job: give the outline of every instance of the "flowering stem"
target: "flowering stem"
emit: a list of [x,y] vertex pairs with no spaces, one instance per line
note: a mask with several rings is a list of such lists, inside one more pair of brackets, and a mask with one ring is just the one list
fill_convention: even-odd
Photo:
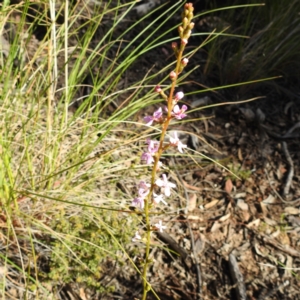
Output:
[[[164,150],[168,148],[168,146],[164,146],[164,142],[167,131],[171,121],[174,118],[181,119],[186,116],[183,112],[188,108],[184,106],[180,109],[177,103],[184,95],[181,91],[174,96],[177,80],[179,75],[188,62],[188,58],[182,59],[184,50],[194,25],[191,21],[193,17],[193,5],[190,3],[186,3],[184,7],[184,11],[182,15],[182,25],[178,28],[181,41],[179,49],[177,47],[177,43],[172,44],[176,57],[177,61],[175,70],[170,73],[170,78],[172,82],[170,89],[169,96],[166,96],[159,86],[156,89],[167,102],[167,116],[163,120],[161,108],[153,114],[153,117],[145,117],[145,119],[150,126],[153,121],[160,122],[162,125],[162,129],[159,142],[151,141],[148,142],[148,152],[144,156],[148,163],[154,163],[151,174],[151,182],[148,186],[146,183],[140,184],[139,193],[139,198],[135,199],[136,203],[143,207],[145,218],[146,231],[145,242],[145,256],[142,273],[143,287],[143,293],[142,300],[146,300],[147,294],[151,287],[147,280],[147,271],[151,262],[149,255],[150,255],[151,235],[152,229],[150,221],[150,210],[154,201],[154,189],[158,186],[165,188],[165,195],[170,197],[170,187],[176,187],[174,183],[169,183],[165,174],[162,174],[164,180],[156,181],[156,174],[159,168],[160,159]],[[187,147],[181,143],[174,133],[174,138],[170,139],[170,145],[177,146],[179,151],[182,152],[182,148]],[[160,221],[156,226],[161,232],[164,227]],[[149,185],[149,190],[146,189]]]
[[[163,144],[168,127],[172,118],[171,114],[173,107],[173,97],[177,81],[175,78],[172,82],[168,99],[168,114],[163,126],[160,138],[159,147],[157,152],[154,158],[154,163],[151,175],[151,185],[149,194],[145,201],[144,214],[145,212],[146,236],[146,245],[145,258],[143,272],[143,296],[142,300],[146,300],[147,294],[149,288],[147,280],[147,273],[148,267],[151,262],[149,259],[151,240],[151,227],[149,213],[151,201],[151,196],[153,193],[155,185],[155,180],[156,174],[158,167],[159,162],[164,149]],[[183,51],[180,51],[177,59],[177,63],[175,72],[177,76],[179,69]]]

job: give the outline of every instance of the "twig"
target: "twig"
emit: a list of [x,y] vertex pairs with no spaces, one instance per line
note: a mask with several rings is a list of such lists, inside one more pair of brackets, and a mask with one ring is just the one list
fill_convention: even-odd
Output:
[[253,228],[250,227],[246,225],[246,227],[252,231],[256,236],[258,238],[264,242],[272,246],[273,246],[279,250],[291,256],[300,258],[300,252],[296,250],[288,245],[283,245],[281,244],[277,241],[266,235],[259,232]]
[[169,247],[180,255],[184,261],[185,261],[188,256],[188,252],[183,248],[179,246],[177,242],[168,234],[165,232],[161,232],[157,231],[156,234],[160,240],[164,242],[169,245]]
[[294,199],[296,200],[288,201],[284,200],[272,185],[266,169],[264,170],[268,180],[271,188],[275,195],[284,203],[289,204],[293,204],[300,201],[300,198]]
[[229,265],[230,273],[232,277],[233,282],[235,286],[236,295],[238,300],[245,300],[247,299],[246,288],[244,282],[243,276],[240,271],[237,262],[236,258],[232,252],[229,256]]
[[296,124],[289,129],[283,137],[283,138],[288,137],[290,137],[290,134],[296,129],[300,127],[300,122],[297,122]]
[[[293,161],[288,151],[286,142],[282,142],[283,151],[285,155],[288,162],[290,168],[289,171],[289,175],[288,173],[286,184],[283,191],[283,196],[287,196],[289,193],[289,191],[294,173],[294,166]],[[293,131],[299,127],[300,127],[300,122],[298,122],[288,130],[284,136],[289,136]]]
[[[193,232],[190,225],[190,223],[187,219],[187,223],[189,231],[191,238],[191,245],[192,251],[194,258],[195,265],[197,274],[198,294],[198,299],[201,299],[201,295],[202,283],[201,275],[200,264],[197,258],[195,251],[195,244]],[[176,167],[175,160],[174,156],[173,158],[172,156],[172,162],[177,176],[183,187],[185,195],[186,201],[185,214],[187,214],[188,208],[188,203],[189,199],[187,191],[183,181]]]
[[287,197],[286,196],[289,194],[290,186],[291,188],[292,179],[294,175],[294,166],[293,161],[290,155],[287,147],[287,143],[286,142],[282,142],[282,144],[283,152],[287,160],[289,166],[289,170],[288,175],[287,177],[285,186],[283,190],[283,196]]
[[[287,144],[284,140],[282,143],[283,152],[287,160],[289,167],[289,171],[284,189],[283,190],[283,196],[285,197],[289,194],[290,186],[291,188],[292,179],[294,175],[294,166],[293,161],[290,155],[287,146]],[[276,138],[284,139],[289,138],[291,137],[291,133],[296,129],[300,127],[300,122],[298,122],[292,126],[283,136],[276,136]],[[290,203],[289,201],[285,201],[280,197],[281,200],[285,203],[289,202]],[[295,202],[299,200],[299,199],[292,201]],[[268,129],[266,128],[264,127],[264,129]],[[269,130],[268,133],[270,133]]]
[[287,287],[290,283],[288,280],[284,282],[280,285],[274,288],[266,294],[264,293],[266,292],[261,293],[258,299],[259,300],[264,300],[275,295],[276,292],[283,287]]

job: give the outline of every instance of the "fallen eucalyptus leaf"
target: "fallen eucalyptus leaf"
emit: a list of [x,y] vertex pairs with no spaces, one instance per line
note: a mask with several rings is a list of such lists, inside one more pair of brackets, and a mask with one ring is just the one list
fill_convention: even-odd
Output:
[[300,209],[293,207],[286,207],[284,210],[285,213],[291,215],[296,215],[300,214]]
[[229,213],[223,216],[217,221],[222,222],[223,222],[227,220],[227,218],[228,220],[231,215],[231,213]]
[[189,195],[188,203],[187,207],[189,212],[191,212],[196,208],[197,200],[197,196],[196,194],[193,194]]
[[204,207],[205,209],[209,209],[216,205],[219,201],[218,199],[215,199],[211,201],[204,205]]
[[249,228],[257,228],[260,224],[260,219],[255,219],[255,220],[251,222],[246,226]]
[[229,177],[226,181],[225,186],[225,191],[229,194],[232,192],[233,186],[232,182],[230,178]]
[[237,208],[238,206],[241,210],[245,211],[249,210],[249,207],[247,203],[245,203],[245,201],[241,199],[238,199],[237,204]]

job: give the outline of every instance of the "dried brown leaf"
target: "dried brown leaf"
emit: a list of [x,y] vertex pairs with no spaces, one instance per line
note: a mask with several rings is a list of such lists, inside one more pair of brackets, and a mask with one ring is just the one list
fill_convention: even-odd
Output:
[[87,300],[87,298],[85,292],[83,288],[80,288],[80,298],[83,300]]
[[239,199],[237,202],[237,207],[244,211],[248,211],[249,209],[249,207],[247,203],[244,202],[246,201]]
[[215,199],[211,201],[204,205],[204,207],[205,209],[209,209],[216,205],[219,201],[218,199]]
[[264,219],[265,223],[271,226],[275,226],[278,225],[277,221],[274,220],[266,217]]
[[187,218],[189,220],[201,221],[201,222],[205,220],[199,216],[195,215],[188,215]]
[[290,244],[290,239],[287,233],[285,232],[280,231],[279,236],[278,234],[277,240],[280,241],[281,244],[286,245],[290,245],[291,243]]
[[189,189],[198,191],[202,191],[202,188],[196,187],[188,184],[187,182],[183,181],[184,186]]
[[286,262],[285,261],[285,266],[286,268],[284,273],[284,277],[292,277],[292,272],[291,272],[293,265],[293,258],[291,256],[287,255]]
[[261,209],[263,213],[264,217],[265,216],[268,214],[268,210],[266,205],[262,202],[260,202]]
[[260,245],[260,244],[256,242],[254,245],[254,248],[257,254],[263,257],[266,257],[268,254],[268,250]]
[[255,220],[251,222],[246,226],[249,228],[255,228],[259,227],[260,223],[260,219],[255,219]]
[[200,238],[197,238],[195,242],[195,246],[194,250],[196,254],[201,255],[205,247],[205,237],[202,233],[199,237]]
[[210,231],[213,232],[215,232],[223,226],[223,225],[218,222],[214,222],[212,226]]
[[241,148],[239,148],[238,151],[238,157],[241,162],[243,161],[243,157]]
[[299,215],[300,213],[300,209],[293,207],[286,207],[284,210],[285,213],[291,215]]
[[267,198],[262,201],[265,205],[270,204],[275,204],[276,202],[276,198],[272,195],[270,194]]
[[227,220],[228,220],[231,215],[231,213],[229,213],[223,216],[219,219],[219,222],[223,222]]
[[245,222],[248,222],[251,216],[251,214],[247,211],[242,211],[243,218]]
[[229,194],[232,192],[233,186],[232,182],[230,178],[229,177],[226,181],[225,186],[225,191]]
[[197,200],[197,196],[196,194],[193,194],[189,195],[188,203],[187,207],[189,212],[191,212],[196,208]]

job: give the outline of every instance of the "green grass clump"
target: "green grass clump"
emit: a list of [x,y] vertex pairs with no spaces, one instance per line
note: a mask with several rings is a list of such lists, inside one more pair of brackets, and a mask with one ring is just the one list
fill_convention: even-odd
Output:
[[251,170],[247,170],[243,169],[241,164],[235,163],[233,163],[226,166],[228,169],[231,175],[230,175],[227,177],[233,180],[231,181],[235,181],[238,179],[245,180],[249,179],[252,173],[252,171]]
[[[119,261],[117,253],[121,244],[125,248],[132,238],[132,218],[127,216],[123,216],[116,212],[106,214],[100,213],[97,220],[90,217],[90,209],[83,209],[80,215],[72,216],[67,217],[65,212],[60,212],[51,227],[62,238],[53,241],[53,249],[51,257],[51,270],[48,277],[56,282],[70,283],[75,280],[78,283],[84,283],[86,286],[95,288],[102,293],[104,288],[101,284],[100,279],[108,270],[102,270],[102,264],[108,255],[116,263]],[[112,287],[107,287],[106,292],[112,291]],[[110,237],[112,232],[114,237]],[[106,229],[109,227],[111,232]]]
[[[204,74],[218,86],[227,85],[257,80],[274,76],[283,76],[282,80],[271,81],[263,83],[264,87],[268,86],[281,92],[286,91],[284,88],[288,83],[299,83],[300,55],[298,47],[298,39],[300,31],[300,18],[299,14],[300,6],[300,2],[296,0],[286,2],[278,0],[269,0],[261,2],[253,0],[249,1],[247,5],[242,5],[241,1],[238,0],[229,2],[230,7],[226,7],[226,2],[221,6],[213,1],[210,4],[214,10],[209,12],[209,18],[203,12],[202,22],[209,24],[211,30],[216,30],[220,32],[225,30],[225,34],[220,36],[207,45],[206,49],[207,53],[207,59],[204,68]],[[242,85],[235,91],[242,96],[248,92],[261,87],[261,84],[253,84],[251,85]]]
[[[150,15],[135,20],[129,16],[136,2],[117,1],[92,1],[87,5],[84,0],[68,5],[70,1],[6,2],[0,7],[0,33],[9,46],[9,51],[1,47],[0,94],[0,217],[3,229],[3,246],[0,252],[0,263],[11,276],[4,280],[0,288],[0,297],[9,298],[18,284],[18,299],[55,299],[60,297],[53,293],[60,284],[75,282],[100,290],[108,287],[101,287],[102,265],[108,256],[120,263],[128,258],[128,244],[140,220],[136,215],[127,215],[137,178],[142,178],[148,171],[140,162],[140,141],[145,139],[148,130],[137,122],[139,111],[155,101],[150,81],[159,74],[145,74],[137,80],[127,80],[140,56],[157,47],[167,37],[159,31],[160,27],[170,19],[178,6],[170,7],[157,17],[152,17],[147,26],[141,25]],[[41,40],[36,38],[41,25],[45,31]]]

